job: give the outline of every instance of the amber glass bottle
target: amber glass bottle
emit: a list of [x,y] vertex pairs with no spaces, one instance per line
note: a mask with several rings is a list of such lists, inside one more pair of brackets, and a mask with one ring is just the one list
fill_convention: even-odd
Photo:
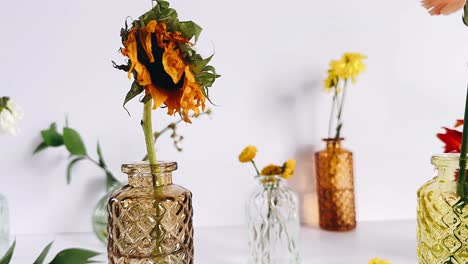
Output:
[[151,173],[151,167],[148,163],[136,164],[126,164],[122,165],[122,171],[128,175],[129,184],[114,192],[111,196],[108,206],[109,213],[108,230],[108,255],[110,264],[130,263],[139,264],[164,264],[162,263],[194,264],[193,255],[194,251],[193,242],[192,209],[192,193],[179,185],[172,184],[172,172],[177,169],[177,164],[173,162],[160,162],[157,167],[158,174]]
[[356,225],[355,200],[354,189],[353,162],[353,153],[342,148],[341,145],[343,139],[324,139],[327,148],[316,153],[316,162],[317,186],[319,205],[319,223],[321,228],[330,231],[348,231],[354,229]]

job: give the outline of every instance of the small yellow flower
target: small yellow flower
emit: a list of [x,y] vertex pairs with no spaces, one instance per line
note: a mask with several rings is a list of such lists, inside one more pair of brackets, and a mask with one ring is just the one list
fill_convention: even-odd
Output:
[[331,68],[328,72],[328,76],[326,80],[325,78],[324,85],[324,87],[327,92],[333,92],[333,89],[337,88],[338,82],[339,82],[339,78],[336,74]]
[[281,177],[283,177],[285,179],[290,179],[293,175],[295,171],[296,164],[296,160],[292,159],[291,159],[284,163],[282,170]]
[[255,157],[257,152],[257,148],[255,146],[251,145],[249,145],[240,153],[239,157],[239,161],[243,163],[251,162]]
[[278,175],[282,173],[283,169],[281,166],[273,165],[275,164],[272,164],[268,165],[262,169],[260,174],[264,176],[271,176]]
[[383,259],[376,258],[372,258],[374,259],[369,260],[368,264],[392,264],[388,261]]
[[333,72],[340,78],[345,79],[350,79],[354,82],[356,81],[356,77],[365,70],[365,65],[362,61],[368,57],[358,53],[345,53],[339,61],[333,60],[330,63],[330,67]]

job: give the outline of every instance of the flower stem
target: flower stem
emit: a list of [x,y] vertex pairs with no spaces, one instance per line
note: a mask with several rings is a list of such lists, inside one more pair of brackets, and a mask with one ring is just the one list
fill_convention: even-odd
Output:
[[152,112],[152,101],[150,98],[144,105],[144,109],[143,118],[141,124],[142,125],[145,137],[146,146],[148,158],[150,165],[155,165],[157,164],[156,153],[154,144],[154,140],[152,126],[152,118],[151,120]]
[[[457,188],[457,192],[461,199],[461,200],[465,201],[467,200],[466,175],[467,162],[466,158],[467,158],[468,135],[468,125],[464,125],[463,128],[463,132],[461,148],[460,154],[459,167],[460,167]],[[468,87],[467,89],[467,96],[465,106],[464,120],[468,120]]]
[[341,134],[341,130],[343,125],[342,120],[342,114],[344,106],[346,95],[348,83],[348,79],[346,79],[344,83],[342,96],[341,98],[341,102],[339,107],[338,116],[338,122],[336,130],[336,134],[335,138],[338,139],[340,138]]
[[256,165],[255,161],[253,160],[251,160],[251,162],[254,168],[255,169],[258,176],[260,175],[260,173],[257,166]]
[[331,132],[333,124],[333,119],[335,114],[334,111],[336,107],[337,93],[336,91],[337,87],[334,87],[334,93],[333,97],[331,110],[330,113],[329,126],[328,133],[328,137],[331,137]]

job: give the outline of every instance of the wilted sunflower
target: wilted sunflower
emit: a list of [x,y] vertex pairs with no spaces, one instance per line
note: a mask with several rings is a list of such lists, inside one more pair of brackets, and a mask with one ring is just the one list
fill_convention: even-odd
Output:
[[121,32],[123,47],[120,52],[129,59],[127,65],[115,65],[115,67],[128,72],[128,77],[136,79],[125,99],[125,103],[144,91],[146,101],[149,97],[153,99],[153,110],[165,105],[168,115],[180,114],[186,122],[190,122],[189,112],[193,111],[196,115],[205,110],[205,102],[208,95],[208,89],[219,76],[215,72],[214,67],[207,65],[211,58],[204,59],[192,49],[193,44],[189,41],[193,38],[197,39],[201,31],[201,27],[190,21],[179,21],[175,10],[169,7],[169,2],[159,0],[157,6],[134,21],[130,30],[126,26]]

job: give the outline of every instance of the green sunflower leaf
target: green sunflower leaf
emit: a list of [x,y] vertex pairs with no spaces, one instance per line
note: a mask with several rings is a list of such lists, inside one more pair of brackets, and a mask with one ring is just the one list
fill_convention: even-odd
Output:
[[198,60],[191,64],[190,65],[190,69],[196,74],[197,74],[201,73],[211,60],[213,58],[214,54],[209,57],[205,59]]
[[131,87],[129,92],[128,92],[126,96],[123,104],[123,108],[128,111],[125,106],[128,102],[144,91],[144,87],[138,84],[137,81],[134,81]]
[[73,155],[83,156],[87,155],[86,147],[85,146],[82,140],[80,135],[76,130],[66,127],[64,128],[63,137],[64,143],[68,151]]
[[464,8],[463,21],[466,26],[468,26],[468,2],[466,3],[465,4]]
[[184,22],[179,22],[179,30],[185,38],[192,39],[194,36],[195,38],[195,42],[197,42],[200,35],[202,31],[202,28],[194,22],[192,21],[182,21]]
[[71,182],[71,173],[73,168],[76,163],[86,158],[84,157],[79,157],[74,159],[69,163],[69,165],[67,167],[67,184],[70,184]]
[[41,131],[41,135],[43,139],[45,144],[47,144],[47,146],[56,147],[61,146],[64,144],[64,140],[62,135],[59,132],[58,134],[56,123],[52,123],[48,129],[44,130]]
[[53,242],[52,242],[48,244],[43,250],[39,256],[35,261],[33,264],[43,264],[46,257],[49,252],[51,247],[53,244]]
[[58,253],[55,257],[49,264],[82,264],[95,263],[90,259],[92,258],[100,254],[100,253],[88,250],[76,248],[69,248],[71,249],[66,249]]
[[0,264],[9,264],[11,260],[15,249],[16,243],[16,241],[14,241],[14,242],[5,254],[0,260]]

